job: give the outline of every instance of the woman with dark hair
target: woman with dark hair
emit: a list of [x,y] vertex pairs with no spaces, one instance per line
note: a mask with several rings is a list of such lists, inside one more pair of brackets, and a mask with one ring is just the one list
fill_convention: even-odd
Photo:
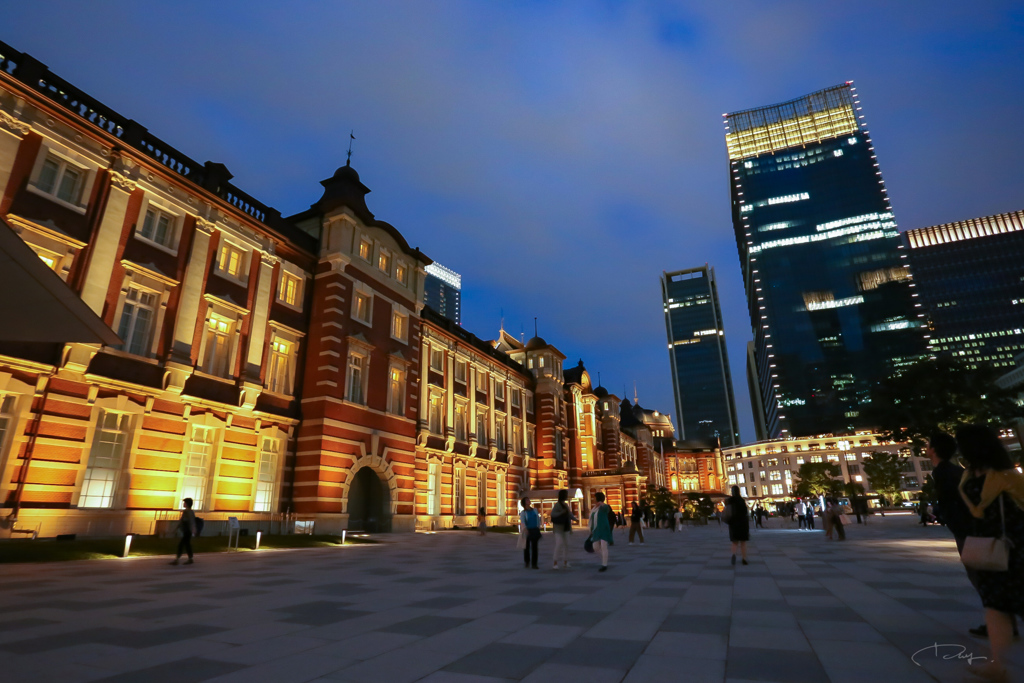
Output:
[[731,564],[736,565],[737,544],[741,552],[742,564],[748,565],[746,545],[750,534],[748,509],[745,500],[741,497],[738,486],[732,486],[731,497],[726,500],[724,512],[729,531],[729,537],[732,544],[732,551]]
[[994,431],[982,425],[967,425],[957,430],[956,440],[967,467],[960,485],[960,494],[974,520],[974,534],[990,538],[1005,537],[1010,543],[1008,571],[976,571],[976,587],[986,611],[986,624],[992,652],[992,660],[981,668],[972,667],[969,671],[981,678],[993,681],[1009,681],[1004,663],[1006,652],[1011,642],[1015,614],[1024,614],[1024,476],[1017,472],[1007,452]]
[[569,569],[568,552],[568,538],[571,533],[573,523],[576,519],[568,502],[568,490],[563,489],[558,491],[558,499],[552,508],[550,516],[554,541],[554,548],[553,569],[557,570],[559,566],[559,558],[561,558],[563,569]]

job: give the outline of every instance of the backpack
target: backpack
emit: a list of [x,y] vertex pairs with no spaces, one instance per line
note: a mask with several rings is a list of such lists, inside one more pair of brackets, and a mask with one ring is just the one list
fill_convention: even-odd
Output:
[[201,536],[204,526],[204,519],[197,517],[194,518],[196,536]]

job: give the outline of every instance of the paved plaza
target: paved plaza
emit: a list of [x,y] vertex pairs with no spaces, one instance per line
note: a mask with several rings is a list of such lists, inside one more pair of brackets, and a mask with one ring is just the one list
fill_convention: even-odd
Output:
[[[986,642],[966,635],[966,628],[982,622],[982,612],[945,529],[915,527],[913,517],[889,517],[850,527],[846,543],[825,541],[823,533],[783,529],[753,530],[749,566],[730,566],[725,527],[687,528],[682,532],[650,531],[646,545],[629,547],[619,531],[609,572],[597,573],[595,558],[581,550],[585,534],[577,532],[572,569],[551,571],[552,539],[541,540],[542,570],[524,570],[512,535],[453,532],[380,536],[384,543],[328,549],[201,555],[195,565],[172,567],[162,558],[4,566],[0,601],[0,681],[6,683],[147,682],[301,682],[305,681],[491,683],[508,680],[613,682],[668,681],[766,681],[835,682],[964,680],[969,663],[946,655],[987,655]],[[1024,663],[1020,641],[1014,647],[1015,662]]]

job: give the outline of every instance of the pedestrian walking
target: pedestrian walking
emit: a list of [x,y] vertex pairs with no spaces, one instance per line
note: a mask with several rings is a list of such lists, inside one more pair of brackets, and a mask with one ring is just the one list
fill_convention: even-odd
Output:
[[645,541],[642,526],[644,512],[635,501],[632,505],[631,522],[629,533],[629,545],[634,545],[635,534],[639,534],[640,544],[644,544]]
[[568,502],[568,491],[563,489],[558,491],[558,500],[552,508],[550,517],[554,542],[553,569],[559,569],[559,559],[561,558],[563,569],[569,569],[568,543],[572,530],[572,523],[578,520],[573,514]]
[[746,503],[740,495],[738,486],[733,486],[731,490],[732,496],[726,500],[724,511],[724,520],[728,526],[732,550],[731,564],[736,565],[736,559],[737,545],[740,549],[743,565],[748,565],[746,545],[750,535],[749,516]]
[[195,515],[193,511],[193,499],[189,497],[183,499],[184,508],[182,511],[177,528],[181,535],[175,560],[170,563],[172,565],[178,565],[181,559],[183,552],[187,553],[187,559],[185,564],[193,564],[193,550],[191,541],[193,536],[197,534],[197,524]]
[[538,545],[541,538],[541,519],[539,514],[532,506],[529,497],[524,497],[521,501],[523,509],[519,516],[521,528],[525,533],[524,562],[525,568],[538,569]]
[[825,502],[825,506],[822,511],[822,520],[825,532],[826,540],[833,540],[833,522],[834,516],[832,513],[833,504],[830,498]]
[[758,504],[754,511],[755,521],[755,528],[763,528],[763,522],[764,510],[762,506]]
[[614,515],[613,511],[605,502],[605,495],[602,491],[595,494],[597,504],[591,511],[588,524],[590,532],[590,539],[596,552],[600,553],[601,562],[600,573],[608,570],[609,546],[613,544],[611,521]]
[[484,536],[486,535],[487,526],[486,521],[486,512],[484,507],[480,507],[478,510],[478,531],[479,535]]
[[677,508],[674,513],[675,529],[677,532],[682,530],[682,518],[683,516],[681,510]]
[[815,511],[814,506],[812,502],[808,502],[806,506],[805,521],[806,526],[808,530],[815,530],[815,521],[814,523]]
[[798,529],[802,529],[806,528],[806,504],[801,498],[797,502],[795,509],[795,513],[798,521]]
[[1015,614],[1024,614],[1024,476],[1017,472],[1005,448],[994,431],[984,425],[967,425],[957,430],[956,440],[967,469],[959,486],[962,499],[973,518],[972,536],[1004,539],[1004,548],[1008,546],[1006,571],[980,570],[976,571],[976,587],[986,611],[985,617],[992,657],[983,667],[970,669],[971,673],[983,679],[993,681],[1010,681],[1004,658],[1011,642]]
[[834,499],[830,505],[829,510],[831,517],[831,532],[835,533],[838,540],[843,542],[846,538],[845,529],[842,519],[841,508]]

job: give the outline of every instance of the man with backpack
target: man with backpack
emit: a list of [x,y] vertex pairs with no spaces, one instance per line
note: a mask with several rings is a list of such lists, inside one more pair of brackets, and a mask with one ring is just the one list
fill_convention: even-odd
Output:
[[192,509],[193,505],[193,498],[185,498],[183,501],[184,507],[178,525],[178,529],[181,533],[181,539],[178,546],[176,558],[169,564],[174,565],[179,564],[183,552],[186,552],[188,558],[185,564],[193,564],[193,551],[191,543],[192,537],[198,534],[201,529],[201,520],[197,519]]

